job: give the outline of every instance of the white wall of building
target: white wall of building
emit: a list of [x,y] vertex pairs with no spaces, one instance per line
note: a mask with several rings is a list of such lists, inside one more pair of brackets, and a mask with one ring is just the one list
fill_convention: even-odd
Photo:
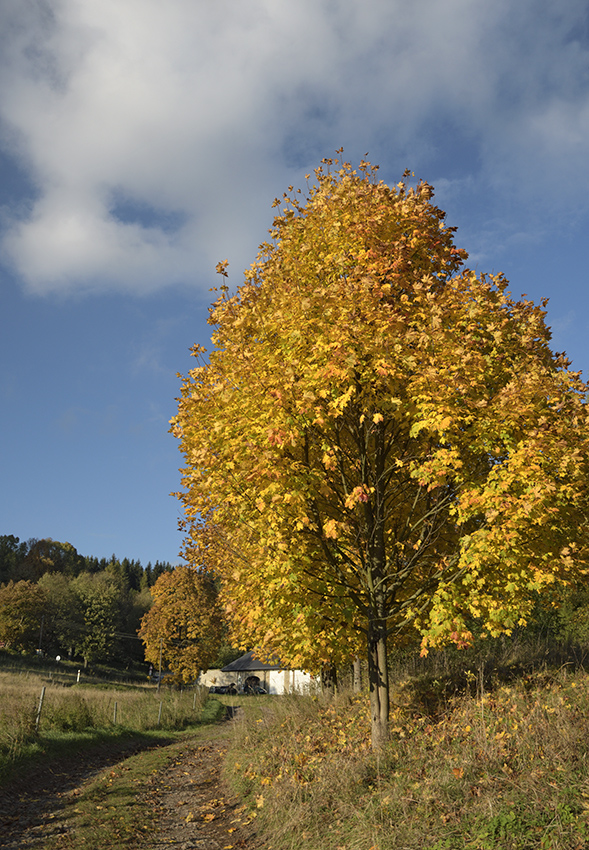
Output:
[[237,674],[225,673],[219,669],[211,669],[205,672],[201,672],[197,680],[197,684],[205,687],[218,686],[222,686],[237,682]]
[[243,671],[236,673],[225,673],[218,669],[212,669],[200,674],[197,683],[205,687],[228,685],[235,682],[241,689],[246,678],[250,675],[255,675],[259,677],[261,686],[270,694],[281,695],[291,693],[308,693],[314,690],[317,680],[307,673],[299,670],[258,670],[249,672]]
[[299,670],[281,670],[277,671],[267,671],[268,682],[269,686],[269,693],[274,694],[303,693],[309,693],[313,688],[314,678],[309,674]]

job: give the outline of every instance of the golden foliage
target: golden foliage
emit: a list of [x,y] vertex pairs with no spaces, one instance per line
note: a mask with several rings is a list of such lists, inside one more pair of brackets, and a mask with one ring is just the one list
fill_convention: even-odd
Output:
[[214,580],[209,573],[186,566],[178,566],[173,571],[161,573],[151,591],[155,603],[143,617],[139,634],[145,645],[145,658],[156,666],[159,662],[161,645],[163,665],[171,670],[178,681],[189,682],[195,680],[201,670],[206,670],[215,658],[223,639],[225,627]]
[[502,275],[480,275],[462,267],[467,254],[453,246],[453,233],[427,184],[386,186],[367,162],[356,172],[348,163],[337,163],[337,170],[319,169],[307,200],[285,195],[267,242],[234,296],[224,283],[210,314],[214,347],[206,361],[202,347],[194,350],[200,364],[185,377],[172,431],[180,441],[185,460],[182,495],[188,532],[187,553],[203,559],[222,575],[225,599],[236,639],[277,652],[288,662],[316,670],[324,661],[351,658],[366,637],[371,648],[416,626],[423,634],[423,649],[450,640],[469,643],[473,618],[493,636],[527,619],[534,594],[557,580],[565,581],[586,569],[587,414],[584,385],[563,356],[551,353],[544,309],[527,300],[513,301]]

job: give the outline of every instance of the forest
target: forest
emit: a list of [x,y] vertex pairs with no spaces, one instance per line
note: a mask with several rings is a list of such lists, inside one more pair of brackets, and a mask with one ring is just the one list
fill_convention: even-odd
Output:
[[157,561],[143,566],[138,559],[119,558],[115,555],[101,559],[80,554],[71,543],[57,541],[50,538],[21,541],[15,535],[1,535],[0,540],[0,648],[78,659],[85,663],[112,661],[127,664],[144,662],[144,647],[137,634],[141,619],[152,606],[150,589],[161,575],[174,569],[174,565]]

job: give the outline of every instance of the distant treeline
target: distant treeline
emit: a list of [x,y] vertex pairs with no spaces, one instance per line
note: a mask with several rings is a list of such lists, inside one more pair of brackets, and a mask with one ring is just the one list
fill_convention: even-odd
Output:
[[0,535],[0,584],[12,581],[26,580],[36,582],[47,572],[58,572],[73,578],[84,572],[97,573],[106,570],[109,565],[115,565],[128,588],[137,591],[152,587],[160,575],[164,572],[173,570],[174,566],[168,562],[156,561],[153,567],[150,561],[144,568],[139,560],[126,558],[120,559],[114,554],[109,558],[98,558],[79,554],[73,545],[67,542],[63,543],[50,538],[40,539],[32,538],[22,543],[15,535]]
[[0,648],[28,652],[38,650],[45,654],[56,654],[89,662],[119,661],[123,663],[143,661],[143,644],[136,636],[141,620],[152,604],[150,589],[162,573],[174,570],[174,565],[157,561],[144,567],[139,560],[113,556],[109,559],[80,555],[72,544],[49,539],[31,539],[23,543],[15,535],[2,535],[0,539]]

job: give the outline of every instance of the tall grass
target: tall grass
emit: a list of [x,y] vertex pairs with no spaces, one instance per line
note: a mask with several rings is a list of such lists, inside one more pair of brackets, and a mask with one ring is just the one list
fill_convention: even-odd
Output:
[[[142,733],[151,730],[181,730],[197,722],[208,697],[206,688],[182,692],[162,688],[159,694],[153,686],[113,687],[102,687],[83,685],[62,686],[35,674],[17,675],[0,672],[0,775],[9,764],[23,755],[32,746],[44,740],[55,739],[67,734],[78,733],[87,737],[99,732],[119,735],[123,732]],[[38,710],[43,686],[45,690],[41,714],[38,720]]]
[[299,698],[268,701],[261,717],[238,724],[227,770],[234,788],[247,797],[274,850],[316,850],[434,850],[578,850],[589,846],[589,677],[582,671],[570,673],[566,667],[554,673],[529,674],[510,683],[496,683],[491,690],[473,672],[471,687],[451,696],[440,688],[437,701],[423,699],[423,683],[409,680],[394,688],[390,745],[377,755],[370,751],[368,737],[368,705],[366,696],[348,695],[327,701]]

